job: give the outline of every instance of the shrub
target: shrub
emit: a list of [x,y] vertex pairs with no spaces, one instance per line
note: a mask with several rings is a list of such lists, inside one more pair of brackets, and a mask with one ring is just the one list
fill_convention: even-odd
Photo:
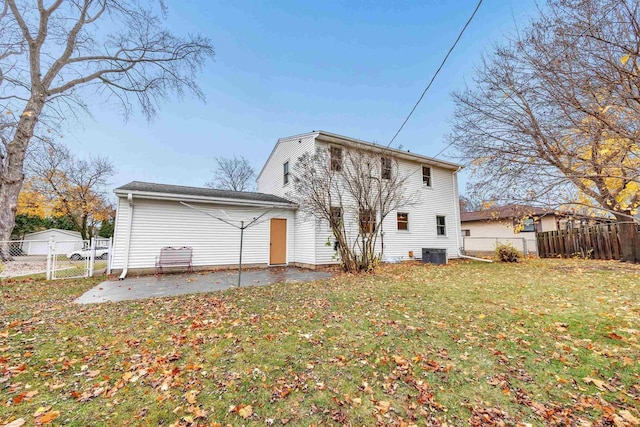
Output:
[[518,262],[520,258],[520,254],[513,245],[509,244],[498,243],[496,246],[495,253],[499,261],[504,262]]

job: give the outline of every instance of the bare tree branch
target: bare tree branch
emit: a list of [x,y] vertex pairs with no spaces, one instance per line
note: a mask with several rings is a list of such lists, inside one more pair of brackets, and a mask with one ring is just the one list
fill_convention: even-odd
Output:
[[[54,0],[49,6],[43,1],[1,0],[0,5],[0,101],[0,141],[0,241],[8,239],[14,224],[18,196],[24,177],[24,161],[31,142],[40,135],[58,127],[60,122],[89,108],[97,95],[118,102],[126,118],[136,103],[147,118],[154,116],[160,102],[172,96],[181,97],[187,92],[203,99],[203,95],[195,80],[197,74],[214,52],[208,38],[197,35],[184,38],[173,34],[163,27],[166,10],[162,1],[134,2],[122,0]],[[0,257],[6,252],[0,247]]]
[[[586,204],[606,214],[612,213],[626,223],[629,216],[636,215],[640,206],[640,106],[636,100],[640,98],[638,55],[640,48],[639,2],[630,0],[549,0],[549,7],[527,30],[504,46],[498,48],[476,73],[475,87],[453,94],[457,106],[450,142],[457,149],[459,158],[468,162],[472,171],[472,191],[480,198],[506,203],[527,203],[554,207]],[[623,249],[625,260],[640,260],[640,247],[634,256],[632,236]]]
[[241,156],[239,158],[234,155],[232,158],[218,157],[215,158],[216,165],[214,171],[214,179],[204,184],[206,187],[235,191],[246,191],[255,190],[255,182],[256,174],[254,169],[250,164],[247,159]]

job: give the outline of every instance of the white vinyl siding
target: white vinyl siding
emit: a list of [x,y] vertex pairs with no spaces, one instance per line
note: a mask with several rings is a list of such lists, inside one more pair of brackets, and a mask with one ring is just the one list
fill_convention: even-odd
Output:
[[[191,246],[193,250],[193,266],[233,265],[238,263],[240,239],[240,230],[216,219],[182,205],[176,201],[164,201],[134,198],[134,211],[130,243],[129,268],[153,268],[161,248],[167,246]],[[287,262],[291,262],[295,255],[294,212],[287,209],[274,209],[259,220],[256,225],[246,229],[244,233],[243,256],[243,264],[268,264],[269,260],[270,218],[287,218]],[[227,220],[231,219],[235,221],[243,220],[247,223],[265,212],[266,208],[242,207],[201,203],[189,203],[198,208]],[[118,221],[116,232],[116,247],[112,268],[117,269],[123,268],[128,220],[125,215],[129,213],[127,199],[119,198]]]
[[[430,166],[431,172],[431,187],[425,187],[423,183],[422,164],[405,160],[398,160],[398,173],[402,176],[409,176],[404,193],[407,197],[413,195],[414,203],[392,212],[385,218],[383,224],[384,256],[409,258],[409,251],[413,251],[414,256],[420,256],[423,248],[446,248],[448,258],[458,258],[458,252],[458,234],[454,227],[453,218],[459,218],[458,214],[457,181],[452,171],[434,166]],[[435,219],[436,215],[447,216],[447,236],[438,236],[436,232]],[[408,230],[397,230],[397,212],[407,213],[409,221]]]
[[[459,218],[457,180],[454,171],[430,165],[430,187],[424,187],[422,162],[399,159],[397,172],[402,176],[409,176],[404,191],[405,197],[413,197],[413,203],[397,210],[400,212],[407,213],[410,221],[409,230],[397,231],[397,211],[390,212],[384,220],[382,228],[383,234],[382,239],[378,236],[375,250],[380,253],[382,243],[384,243],[384,256],[408,258],[409,251],[413,251],[416,256],[422,252],[422,248],[446,248],[448,258],[457,258],[462,242],[456,229],[453,229],[453,218]],[[330,264],[340,262],[336,258],[336,253],[333,248],[333,237],[326,220],[316,226],[315,258],[316,264]],[[358,221],[357,213],[347,208],[343,214],[346,229],[352,233],[357,233]],[[447,216],[447,236],[436,235],[435,219],[436,215]],[[322,142],[316,142],[316,146],[327,149],[330,145]]]
[[[257,180],[258,186],[258,192],[275,195],[286,198],[288,193],[292,192],[294,186],[291,181],[295,175],[295,165],[299,157],[306,152],[313,153],[315,145],[314,142],[314,135],[305,135],[293,137],[283,138],[279,139]],[[283,187],[283,164],[288,161],[289,162],[290,184]]]

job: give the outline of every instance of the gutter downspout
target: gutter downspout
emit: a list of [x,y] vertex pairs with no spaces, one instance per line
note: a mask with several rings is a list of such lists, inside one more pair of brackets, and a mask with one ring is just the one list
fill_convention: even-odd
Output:
[[134,211],[133,196],[131,193],[128,193],[127,198],[128,203],[129,207],[129,212],[127,230],[127,236],[125,250],[125,255],[123,269],[121,274],[118,279],[123,281],[127,274],[128,270],[130,248],[131,232],[133,216]]
[[452,175],[452,185],[454,192],[454,214],[456,226],[456,246],[457,256],[461,258],[468,259],[485,262],[492,263],[493,261],[481,258],[469,256],[465,255],[460,252],[461,232],[461,224],[459,214],[459,198],[457,180],[457,173],[463,168],[459,167]]

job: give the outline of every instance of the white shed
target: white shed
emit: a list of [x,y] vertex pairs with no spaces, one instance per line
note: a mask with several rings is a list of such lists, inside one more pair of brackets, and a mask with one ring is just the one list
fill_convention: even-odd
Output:
[[79,232],[59,229],[49,229],[45,230],[26,234],[23,239],[22,249],[25,255],[46,255],[48,252],[49,239],[53,238],[56,243],[56,250],[60,253],[65,253],[75,251],[83,248],[83,240]]

